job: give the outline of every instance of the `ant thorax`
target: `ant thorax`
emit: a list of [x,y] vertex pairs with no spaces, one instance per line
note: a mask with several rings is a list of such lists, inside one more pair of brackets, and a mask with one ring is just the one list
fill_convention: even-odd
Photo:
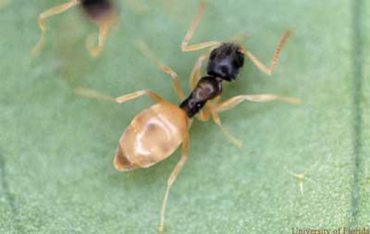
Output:
[[192,91],[188,98],[183,101],[179,106],[186,112],[188,117],[191,118],[196,114],[203,108],[207,101],[212,99],[221,94],[222,90],[222,81],[230,81],[235,80],[239,73],[240,69],[244,63],[244,53],[243,49],[239,45],[232,43],[224,43],[218,47],[213,50],[210,54],[208,63],[207,68],[207,72],[208,76],[206,76],[200,79],[196,87]]
[[202,78],[201,78],[187,99],[186,99],[180,104],[180,108],[184,110],[189,118],[191,118],[196,114],[203,108],[207,101],[212,99],[221,94],[222,90],[222,79],[217,77],[207,76]]

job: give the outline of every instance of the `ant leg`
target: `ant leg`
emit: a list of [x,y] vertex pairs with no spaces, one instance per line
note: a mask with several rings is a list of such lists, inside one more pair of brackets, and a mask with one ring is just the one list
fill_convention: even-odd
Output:
[[197,84],[201,77],[201,74],[200,74],[203,62],[206,60],[208,55],[206,54],[202,55],[197,59],[197,60],[194,66],[189,79],[189,86],[191,90],[193,90]]
[[75,88],[75,93],[80,96],[97,99],[108,100],[113,101],[118,103],[122,103],[138,98],[142,96],[147,95],[155,102],[159,102],[163,100],[163,98],[161,97],[156,93],[150,90],[141,90],[124,95],[116,98],[106,95],[94,90],[83,88],[77,88],[76,90]]
[[192,22],[182,42],[181,46],[181,50],[184,52],[194,51],[199,50],[210,47],[216,47],[220,45],[221,43],[217,41],[208,41],[195,44],[191,45],[188,45],[196,29],[200,22],[202,16],[203,16],[205,8],[205,4],[203,1],[199,4],[198,8],[198,12],[196,16]]
[[105,44],[106,39],[108,35],[109,31],[111,25],[110,25],[106,23],[100,23],[99,25],[98,23],[99,30],[98,39],[98,43],[95,47],[90,45],[89,41],[87,41],[86,46],[87,50],[89,51],[90,55],[92,58],[96,58],[102,51]]
[[162,101],[163,99],[163,98],[159,96],[159,95],[152,91],[148,90],[141,90],[131,93],[115,98],[115,101],[118,103],[123,103],[129,101],[133,99],[135,99],[145,95],[148,95],[153,101],[158,102]]
[[211,116],[215,106],[219,101],[220,99],[220,95],[212,100],[208,101],[204,107],[205,108],[202,108],[196,116],[197,119],[204,122],[208,121],[210,116]]
[[300,104],[301,100],[297,98],[293,97],[288,97],[280,96],[272,94],[259,94],[257,95],[241,95],[235,96],[229,99],[228,99],[217,105],[216,110],[218,112],[222,112],[233,108],[244,101],[259,102],[267,102],[276,100],[284,102],[291,104]]
[[287,97],[283,97],[271,94],[262,94],[258,95],[241,95],[233,97],[224,101],[220,103],[218,103],[213,106],[211,106],[211,113],[213,121],[218,125],[226,136],[230,141],[232,143],[240,148],[242,145],[241,141],[231,135],[227,129],[223,127],[218,113],[224,111],[228,110],[233,108],[239,104],[244,101],[263,102],[278,100],[292,104],[298,104],[301,102],[300,99],[296,98]]
[[89,41],[87,41],[86,46],[92,58],[96,58],[102,51],[104,47],[107,37],[111,28],[115,23],[117,21],[116,16],[113,16],[109,19],[103,20],[103,22],[99,22],[98,25],[99,30],[98,39],[98,45],[94,47],[92,47],[89,43]]
[[[191,73],[189,80],[189,86],[191,90],[193,90],[197,84],[201,77],[201,74],[200,74],[203,62],[206,60],[208,55],[206,54],[202,55],[197,59],[197,60]],[[209,103],[207,103],[205,107],[196,115],[196,118],[201,121],[207,121],[209,118]]]
[[146,44],[146,43],[140,40],[141,41],[138,41],[136,45],[137,47],[143,55],[153,62],[160,70],[170,76],[172,79],[174,89],[177,95],[180,100],[184,100],[185,98],[185,94],[181,86],[179,77],[175,71],[174,71],[168,66],[161,63],[150,49]]
[[39,15],[38,23],[41,30],[41,33],[40,38],[37,44],[33,47],[32,51],[32,55],[35,56],[39,55],[45,43],[45,34],[47,29],[45,23],[46,18],[62,13],[74,6],[78,4],[79,4],[79,0],[70,0],[69,2],[53,7],[43,12]]
[[[239,148],[243,147],[242,146],[242,142],[231,134],[222,124],[221,120],[217,111],[212,110],[211,113],[212,118],[215,123],[217,124],[228,139],[230,142]],[[210,108],[213,108],[214,110],[214,106]]]
[[166,191],[164,197],[162,204],[160,215],[160,219],[159,232],[163,234],[164,229],[165,215],[166,207],[169,193],[172,186],[176,179],[176,178],[182,169],[186,162],[188,158],[189,148],[189,137],[188,133],[186,133],[182,144],[182,154],[180,159],[173,170],[169,178],[168,178]]
[[210,116],[210,110],[209,112],[210,108],[209,105],[211,104],[207,103],[206,102],[206,106],[201,110],[199,112],[196,116],[197,119],[203,122],[208,121]]
[[291,31],[286,31],[282,36],[280,39],[278,44],[272,57],[272,62],[270,67],[267,66],[262,63],[257,57],[247,50],[245,52],[248,57],[255,65],[258,69],[265,73],[269,75],[271,75],[275,68],[279,58],[281,50],[286,43],[291,34]]

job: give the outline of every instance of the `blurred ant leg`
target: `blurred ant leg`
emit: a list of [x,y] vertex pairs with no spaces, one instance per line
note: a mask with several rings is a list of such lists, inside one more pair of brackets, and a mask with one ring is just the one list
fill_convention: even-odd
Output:
[[244,101],[259,102],[267,102],[276,100],[291,104],[300,104],[301,100],[297,98],[293,97],[285,97],[272,94],[259,94],[257,95],[241,95],[235,96],[220,103],[216,106],[216,112],[222,112],[233,108]]
[[[203,62],[207,59],[208,54],[203,54],[205,55],[201,55],[197,60],[191,73],[189,80],[189,86],[192,91],[196,86],[201,77],[201,70]],[[204,121],[208,121],[209,117],[209,107],[210,103],[207,103],[205,107],[202,109],[200,111],[196,116],[197,119],[204,122]]]
[[140,97],[146,95],[150,97],[154,102],[159,102],[163,100],[163,98],[159,96],[159,95],[152,91],[148,90],[142,90],[138,91],[131,93],[115,98],[115,101],[118,103],[123,103]]
[[155,102],[159,102],[163,100],[163,98],[161,97],[156,93],[150,90],[141,90],[124,95],[116,98],[106,95],[94,90],[85,88],[76,88],[75,90],[75,94],[83,97],[90,98],[113,101],[118,103],[122,103],[138,98],[142,96],[147,95]]
[[192,22],[182,42],[181,46],[181,50],[184,52],[194,51],[199,50],[210,47],[216,47],[220,45],[222,43],[215,41],[208,41],[195,44],[191,45],[188,45],[196,29],[200,22],[202,16],[203,16],[205,8],[205,4],[203,1],[199,4],[198,8],[198,12],[196,16]]
[[182,147],[182,154],[180,159],[173,170],[169,178],[168,178],[166,191],[164,197],[162,204],[160,215],[160,219],[159,232],[163,233],[164,230],[165,214],[167,202],[170,190],[178,175],[187,161],[189,152],[189,137],[188,133],[186,133],[183,140]]
[[239,147],[243,146],[242,145],[241,141],[240,141],[231,135],[223,126],[220,120],[218,113],[224,111],[228,110],[233,108],[244,101],[261,102],[266,102],[276,100],[282,101],[291,104],[297,104],[301,103],[301,100],[297,98],[288,97],[284,97],[271,94],[262,94],[258,95],[242,95],[236,96],[219,103],[212,107],[212,111],[211,112],[213,120],[221,129],[230,141],[235,145]]
[[47,29],[45,23],[46,18],[63,13],[72,7],[78,4],[79,4],[79,0],[70,0],[69,2],[53,7],[43,12],[39,15],[38,23],[41,30],[41,33],[40,38],[37,44],[33,47],[32,51],[32,55],[35,56],[39,55],[45,43],[45,34]]
[[96,58],[102,51],[105,45],[107,37],[111,28],[115,21],[111,19],[109,20],[105,20],[102,22],[98,23],[99,32],[98,37],[98,45],[94,47],[90,46],[91,45],[87,43],[86,46],[92,58]]
[[203,122],[205,122],[209,120],[210,114],[209,107],[209,103],[206,103],[205,107],[201,110],[199,112],[195,117],[199,120]]
[[146,43],[140,40],[136,44],[137,47],[143,55],[153,62],[159,69],[171,77],[173,82],[173,86],[176,93],[179,99],[181,100],[185,99],[185,94],[181,86],[179,77],[176,72],[172,70],[169,66],[162,64],[159,60],[154,54],[151,50],[146,44]]
[[193,90],[197,84],[201,77],[201,70],[203,62],[207,59],[208,55],[206,54],[202,55],[197,59],[197,60],[191,73],[189,80],[189,86],[191,90]]
[[271,66],[269,67],[263,64],[257,57],[247,50],[245,52],[248,57],[255,65],[258,69],[265,73],[269,75],[271,75],[275,68],[279,58],[281,50],[286,43],[292,32],[289,30],[285,32],[280,39],[278,44],[273,54],[272,59]]
[[217,97],[216,97],[212,100],[208,101],[204,107],[205,108],[202,108],[196,116],[197,119],[204,122],[209,120],[209,118],[214,109],[214,106],[219,102],[220,98],[220,96],[219,96]]
[[213,111],[212,109],[211,114],[213,120],[220,128],[230,142],[239,148],[243,147],[242,146],[242,142],[231,134],[222,124],[221,120],[217,111]]

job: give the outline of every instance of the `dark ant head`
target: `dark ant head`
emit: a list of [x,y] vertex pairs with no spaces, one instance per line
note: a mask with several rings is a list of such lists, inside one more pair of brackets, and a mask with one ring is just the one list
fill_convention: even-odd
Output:
[[210,55],[207,70],[208,75],[219,77],[227,81],[235,80],[238,75],[240,68],[244,65],[244,52],[242,48],[238,45],[233,43],[223,43],[222,45],[212,51]]
[[112,10],[113,6],[111,0],[81,0],[81,5],[86,14],[92,19],[95,20],[99,21],[102,18],[107,17]]

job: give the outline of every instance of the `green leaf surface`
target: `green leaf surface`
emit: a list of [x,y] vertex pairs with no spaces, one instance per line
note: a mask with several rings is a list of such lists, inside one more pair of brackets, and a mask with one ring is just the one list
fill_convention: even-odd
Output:
[[[267,64],[280,36],[289,27],[295,32],[284,49],[276,71],[271,77],[266,76],[248,60],[238,80],[224,86],[224,98],[242,94],[272,93],[302,98],[304,104],[295,106],[279,103],[245,103],[221,115],[224,124],[232,133],[243,141],[243,148],[239,149],[230,144],[215,123],[194,121],[190,134],[190,158],[171,191],[167,210],[166,233],[290,233],[298,229],[369,228],[370,192],[370,113],[369,109],[370,87],[370,1],[342,1],[335,0],[319,1],[290,0],[272,1],[226,1],[217,0],[208,2],[206,13],[192,41],[217,40],[228,40],[240,32],[249,35],[242,43]],[[135,115],[150,104],[150,99],[144,98],[122,105],[106,101],[81,98],[73,94],[74,87],[85,86],[115,96],[150,87],[168,100],[178,103],[169,79],[139,53],[134,44],[139,40],[144,40],[164,63],[170,66],[180,75],[182,85],[187,88],[189,74],[200,52],[182,53],[179,46],[188,26],[196,13],[197,1],[135,1],[144,6],[143,10],[133,1],[118,1],[121,18],[120,23],[111,33],[103,54],[96,60],[91,59],[85,49],[85,36],[97,32],[96,27],[85,19],[77,8],[48,20],[47,44],[39,58],[32,58],[29,52],[40,36],[36,18],[40,12],[63,1],[28,1],[14,0],[2,5],[0,12],[0,68],[1,74],[0,99],[0,233],[156,233],[159,221],[159,213],[167,178],[181,155],[179,150],[170,158],[148,169],[124,173],[116,172],[111,164],[119,137]],[[305,174],[303,181],[293,174]]]

